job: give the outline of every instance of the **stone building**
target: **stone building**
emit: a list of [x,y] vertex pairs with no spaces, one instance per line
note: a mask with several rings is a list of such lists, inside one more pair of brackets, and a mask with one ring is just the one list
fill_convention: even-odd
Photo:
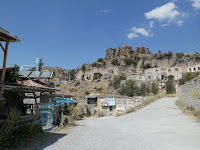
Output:
[[200,72],[200,64],[198,65],[192,66],[187,68],[187,72]]
[[162,78],[161,72],[161,68],[149,68],[145,70],[145,77],[146,81],[149,81],[158,80]]
[[149,68],[145,70],[145,77],[147,81],[160,80],[166,80],[170,75],[174,76],[174,80],[178,80],[182,78],[182,71],[181,67],[173,67],[169,68]]
[[130,74],[126,76],[126,79],[129,80],[141,81],[145,81],[146,80],[145,75],[139,74]]

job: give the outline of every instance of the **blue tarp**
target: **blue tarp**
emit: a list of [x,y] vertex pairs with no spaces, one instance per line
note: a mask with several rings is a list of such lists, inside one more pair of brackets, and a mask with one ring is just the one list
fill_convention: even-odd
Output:
[[70,98],[56,97],[54,99],[55,104],[56,103],[75,103],[75,101]]

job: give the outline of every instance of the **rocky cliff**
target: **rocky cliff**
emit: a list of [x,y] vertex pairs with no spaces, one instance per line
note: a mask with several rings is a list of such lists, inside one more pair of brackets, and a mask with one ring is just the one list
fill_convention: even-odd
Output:
[[200,53],[189,54],[179,53],[175,54],[171,52],[160,54],[152,54],[149,48],[145,48],[144,46],[138,46],[135,51],[131,46],[127,46],[123,45],[123,46],[116,49],[111,48],[107,49],[105,59],[99,59],[95,62],[89,64],[85,64],[80,66],[73,70],[67,70],[59,68],[44,68],[48,70],[54,71],[54,79],[63,80],[79,80],[89,82],[104,80],[108,80],[114,76],[134,74],[143,74],[145,69],[150,67],[151,68],[157,67],[162,68],[177,67],[181,67],[183,72],[186,72],[188,67],[200,64]]

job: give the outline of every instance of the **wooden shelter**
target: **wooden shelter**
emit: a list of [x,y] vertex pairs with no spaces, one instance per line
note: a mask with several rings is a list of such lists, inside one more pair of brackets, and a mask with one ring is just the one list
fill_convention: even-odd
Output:
[[[2,49],[4,53],[3,64],[1,76],[1,80],[0,81],[3,82],[4,82],[6,69],[6,65],[7,57],[8,47],[10,42],[20,42],[20,39],[16,36],[12,34],[0,27],[0,46]],[[2,99],[3,87],[1,84],[0,89],[0,100]],[[1,45],[5,42],[5,46]]]

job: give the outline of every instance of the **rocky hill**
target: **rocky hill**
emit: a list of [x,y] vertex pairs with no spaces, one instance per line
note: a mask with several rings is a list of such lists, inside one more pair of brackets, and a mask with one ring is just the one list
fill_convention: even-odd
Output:
[[155,54],[151,53],[149,48],[145,48],[144,46],[138,46],[135,51],[131,46],[127,46],[123,45],[123,46],[116,49],[111,48],[107,49],[105,58],[100,58],[95,62],[88,64],[84,64],[80,66],[73,70],[67,70],[60,68],[54,68],[48,67],[43,69],[54,71],[54,80],[77,80],[81,81],[90,82],[104,80],[108,80],[114,76],[134,74],[143,74],[146,68],[152,68],[157,67],[162,68],[177,67],[181,67],[183,72],[186,72],[187,67],[199,64],[200,62],[200,54],[198,53],[189,54],[179,53],[173,53],[170,51],[167,53],[162,53]]

